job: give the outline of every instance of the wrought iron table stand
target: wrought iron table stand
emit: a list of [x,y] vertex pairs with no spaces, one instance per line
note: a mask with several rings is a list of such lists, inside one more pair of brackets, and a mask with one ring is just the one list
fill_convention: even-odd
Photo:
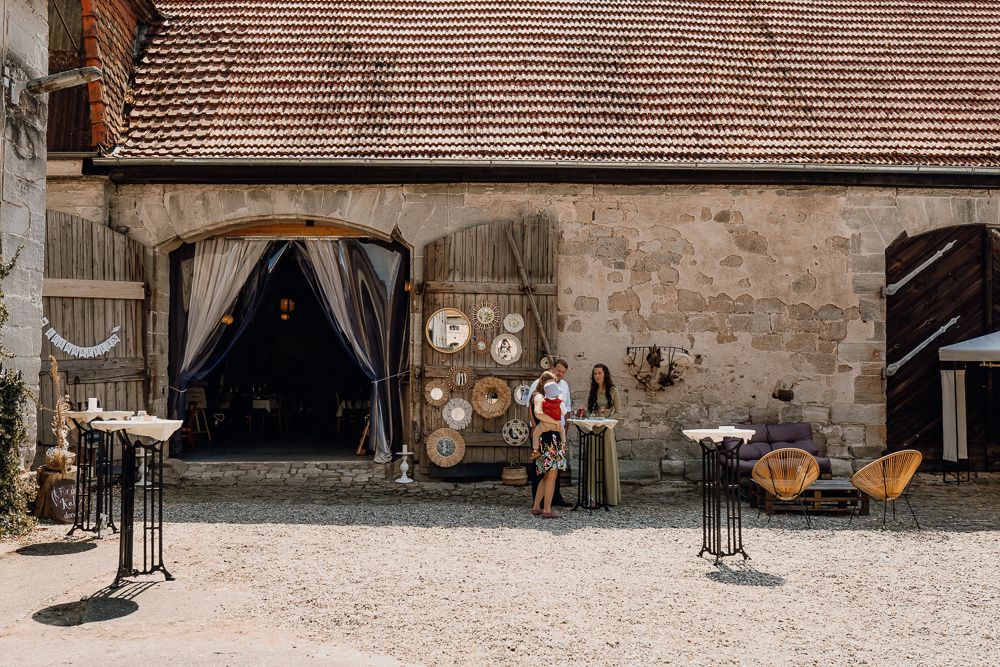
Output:
[[[572,511],[582,507],[591,512],[595,509],[602,508],[610,512],[610,507],[607,501],[606,484],[604,474],[604,434],[586,430],[576,425],[579,438],[579,459],[578,492],[577,501]],[[590,496],[589,480],[593,475],[594,491],[594,498]],[[590,468],[591,452],[593,452],[593,469]]]
[[[175,579],[163,564],[163,450],[167,443],[159,441],[144,445],[138,440],[132,441],[125,431],[118,431],[123,450],[121,501],[121,527],[118,569],[112,588],[118,588],[125,577],[162,572],[168,581]],[[134,566],[135,499],[137,487],[142,493],[142,570]],[[145,483],[136,483],[136,451],[144,452],[142,465],[148,465],[149,470],[144,475]]]
[[114,458],[109,434],[91,428],[87,422],[83,423],[75,420],[77,435],[76,458],[77,469],[75,494],[76,504],[73,524],[66,536],[72,535],[76,530],[97,533],[98,537],[103,537],[103,530],[105,526],[115,532],[119,531],[113,520],[113,492],[112,477]]
[[733,445],[727,446],[722,443],[715,443],[709,437],[699,441],[702,452],[702,468],[703,472],[702,491],[703,501],[702,512],[703,544],[698,557],[708,553],[715,556],[715,565],[719,563],[722,557],[740,554],[747,560],[749,556],[744,549],[742,541],[742,516],[740,500],[738,456],[743,443],[740,439]]

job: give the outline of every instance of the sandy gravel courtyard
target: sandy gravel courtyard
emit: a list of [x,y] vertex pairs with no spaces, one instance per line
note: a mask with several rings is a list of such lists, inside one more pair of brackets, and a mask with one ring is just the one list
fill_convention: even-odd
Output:
[[513,665],[987,665],[1000,663],[1000,488],[995,479],[955,487],[924,479],[911,496],[925,530],[915,531],[907,515],[883,532],[880,512],[849,526],[847,516],[822,516],[809,531],[799,515],[778,516],[768,525],[751,511],[746,518],[745,543],[752,560],[727,559],[721,568],[696,557],[701,538],[699,497],[686,487],[663,486],[630,491],[629,504],[609,513],[567,513],[562,520],[536,520],[508,489],[490,503],[473,498],[385,500],[338,498],[174,494],[167,507],[166,558],[177,580],[164,583],[158,576],[108,593],[117,557],[117,539],[64,541],[65,526],[44,526],[27,541],[0,544],[0,651],[3,664],[127,664],[150,659],[162,664]]

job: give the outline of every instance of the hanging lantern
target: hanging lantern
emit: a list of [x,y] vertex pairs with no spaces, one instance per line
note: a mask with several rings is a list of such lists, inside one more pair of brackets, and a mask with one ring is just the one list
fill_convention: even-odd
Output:
[[284,313],[284,312],[280,314],[280,319],[283,321],[287,321],[290,319],[290,315],[287,313]]
[[281,313],[289,314],[294,311],[295,303],[293,299],[286,297],[280,299],[279,304]]
[[233,315],[227,313],[227,314],[223,315],[221,319],[222,324],[227,326],[233,324],[234,320]]

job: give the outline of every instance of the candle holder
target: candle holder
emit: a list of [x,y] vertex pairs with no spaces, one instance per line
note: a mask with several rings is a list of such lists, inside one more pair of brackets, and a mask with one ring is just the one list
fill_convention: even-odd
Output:
[[410,456],[413,454],[407,451],[405,446],[400,454],[401,458],[400,468],[401,476],[395,480],[398,483],[405,484],[412,483],[414,480],[408,477],[409,464],[406,457]]

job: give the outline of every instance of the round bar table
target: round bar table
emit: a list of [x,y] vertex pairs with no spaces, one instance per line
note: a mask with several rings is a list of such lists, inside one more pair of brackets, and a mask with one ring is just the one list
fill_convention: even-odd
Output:
[[[592,418],[569,418],[566,423],[575,425],[578,431],[579,455],[578,495],[573,511],[582,506],[589,511],[600,508],[610,511],[610,507],[607,502],[606,483],[604,476],[604,429],[613,429],[618,421],[614,419]],[[590,497],[589,481],[593,476],[594,490],[594,498]],[[593,457],[593,471],[589,464]]]
[[[93,421],[91,427],[105,432],[117,434],[123,449],[122,464],[120,541],[118,569],[112,588],[119,587],[124,577],[162,572],[168,581],[173,579],[163,562],[163,453],[167,440],[182,425],[182,421],[145,417],[144,418],[114,421]],[[142,490],[142,537],[143,565],[141,570],[134,566],[134,540],[135,494],[137,486]],[[143,482],[136,483],[136,464],[137,450],[143,457],[142,465],[148,465],[150,471],[143,475]]]
[[98,537],[103,537],[103,530],[106,525],[114,532],[118,530],[113,521],[111,480],[114,462],[113,449],[106,433],[93,429],[90,424],[95,420],[126,419],[135,413],[129,411],[69,411],[65,413],[68,421],[77,433],[76,454],[75,507],[74,522],[67,536],[71,535],[77,530],[97,533]]
[[[721,557],[742,554],[745,560],[750,558],[742,544],[742,516],[739,492],[739,450],[755,433],[755,429],[739,429],[732,427],[721,427],[713,429],[691,429],[681,431],[686,437],[699,443],[702,449],[703,543],[698,556],[708,553],[715,556],[715,565],[719,564]],[[737,444],[729,449],[721,443],[728,438],[737,440]],[[722,531],[723,519],[726,526],[726,538],[723,542]]]

